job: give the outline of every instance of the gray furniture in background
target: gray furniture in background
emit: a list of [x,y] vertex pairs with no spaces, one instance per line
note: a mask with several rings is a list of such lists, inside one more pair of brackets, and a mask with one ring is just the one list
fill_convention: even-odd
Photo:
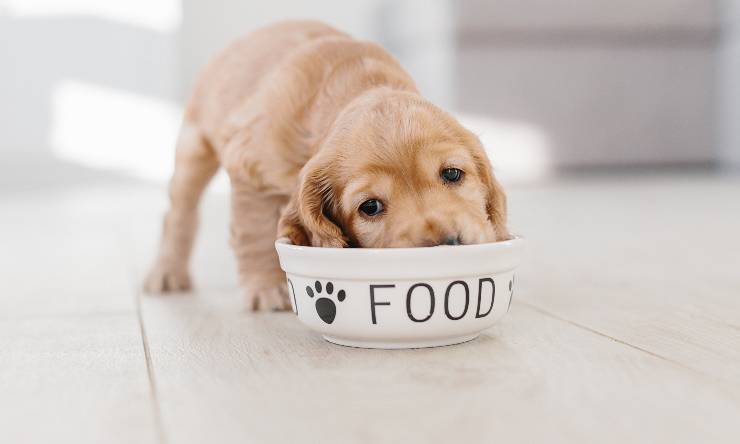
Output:
[[710,164],[718,159],[717,78],[717,55],[721,37],[716,3],[709,0],[495,0],[467,0],[432,2],[414,0],[390,5],[394,13],[385,16],[387,43],[413,73],[426,94],[442,104],[464,112],[480,114],[498,120],[525,123],[541,131],[547,137],[550,160],[557,167],[601,165]]

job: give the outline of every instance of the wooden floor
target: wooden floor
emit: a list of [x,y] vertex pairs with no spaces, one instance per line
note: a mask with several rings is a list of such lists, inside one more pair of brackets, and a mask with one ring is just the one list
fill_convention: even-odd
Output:
[[346,348],[326,343],[300,325],[291,313],[248,314],[238,298],[233,260],[227,246],[228,203],[225,195],[210,195],[203,204],[202,230],[193,267],[197,293],[170,297],[143,297],[137,288],[154,251],[164,204],[164,191],[141,186],[117,185],[1,192],[0,206],[0,443],[335,443],[646,442],[740,442],[740,178],[690,174],[654,176],[573,177],[541,186],[510,189],[511,225],[528,239],[526,261],[517,277],[519,285],[508,318],[473,342],[437,349],[385,351]]

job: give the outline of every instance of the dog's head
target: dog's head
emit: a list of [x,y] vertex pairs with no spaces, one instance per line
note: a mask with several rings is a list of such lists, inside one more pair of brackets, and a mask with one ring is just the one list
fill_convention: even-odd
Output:
[[506,200],[504,192],[494,177],[487,157],[477,137],[458,124],[452,117],[415,95],[396,92],[362,99],[355,103],[339,116],[316,155],[306,164],[301,173],[299,188],[284,211],[279,224],[279,234],[289,238],[294,244],[327,247],[408,247],[447,244],[474,244],[505,239],[509,236],[506,226]]

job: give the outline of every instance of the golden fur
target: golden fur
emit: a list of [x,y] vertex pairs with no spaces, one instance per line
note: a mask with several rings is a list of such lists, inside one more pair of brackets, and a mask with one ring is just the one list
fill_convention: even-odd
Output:
[[[412,79],[388,53],[375,44],[356,40],[319,22],[284,22],[260,29],[227,47],[205,68],[188,103],[176,152],[176,167],[170,186],[171,206],[165,218],[159,256],[144,285],[152,293],[189,289],[188,263],[197,226],[197,205],[203,190],[220,165],[228,172],[232,186],[231,242],[238,261],[240,279],[252,309],[283,309],[289,307],[284,278],[272,243],[283,235],[298,244],[326,247],[390,247],[438,245],[452,236],[464,243],[487,242],[507,238],[505,196],[476,137],[419,95]],[[357,211],[360,204],[370,198],[383,200],[386,212],[371,218]],[[439,177],[442,169],[455,167],[465,172],[462,181],[448,184]]]

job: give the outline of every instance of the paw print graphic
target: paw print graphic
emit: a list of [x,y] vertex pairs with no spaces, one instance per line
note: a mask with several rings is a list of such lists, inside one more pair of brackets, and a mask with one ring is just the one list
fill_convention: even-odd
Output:
[[[317,297],[315,304],[316,311],[319,316],[325,323],[330,324],[335,320],[336,314],[336,303],[328,297],[334,293],[334,286],[332,282],[327,282],[324,289],[322,289],[322,285],[320,281],[316,281],[313,288],[310,286],[306,286],[306,293],[312,298]],[[344,301],[346,297],[346,292],[343,290],[339,290],[335,298],[340,302]],[[325,290],[326,296],[322,296],[322,290]]]

